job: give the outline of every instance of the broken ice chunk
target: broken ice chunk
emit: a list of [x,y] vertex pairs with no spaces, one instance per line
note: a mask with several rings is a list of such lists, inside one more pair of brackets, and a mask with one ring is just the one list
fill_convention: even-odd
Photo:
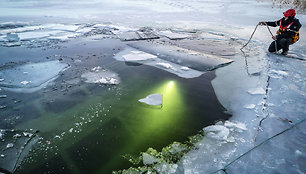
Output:
[[6,98],[8,96],[6,95],[0,95],[0,98]]
[[163,67],[167,69],[177,70],[173,67],[173,66],[168,63],[164,63],[160,62],[162,63],[156,63],[156,65]]
[[19,83],[22,83],[20,84],[26,85],[31,82],[27,81],[23,81]]
[[202,130],[204,130],[206,136],[217,140],[227,140],[228,136],[230,132],[229,133],[229,129],[222,125],[214,125],[206,127]]
[[[14,66],[11,68],[3,70],[0,73],[1,76],[5,76],[5,77],[10,80],[0,81],[0,87],[4,87],[9,90],[20,92],[33,92],[42,88],[48,84],[48,83],[56,78],[59,72],[63,71],[64,69],[68,67],[68,64],[62,63],[58,61],[47,61],[49,62],[32,63],[26,64],[19,66]],[[28,72],[26,76],[26,80],[25,77],[24,72]]]
[[249,93],[253,95],[261,95],[266,94],[266,91],[262,88],[258,87],[260,88],[257,88],[249,89],[248,92]]
[[191,69],[188,67],[181,67],[181,70],[187,71]]
[[143,162],[145,165],[149,165],[160,162],[160,160],[159,159],[154,157],[155,156],[150,155],[147,153],[143,153],[142,157],[143,155]]
[[21,39],[18,37],[18,34],[14,34],[8,33],[6,37],[9,42],[17,42]]
[[15,145],[12,143],[8,143],[6,147],[8,149],[13,147]]
[[147,53],[140,51],[132,51],[130,52],[132,53],[121,56],[123,57],[125,61],[142,61],[156,58],[157,56]]
[[21,135],[17,133],[17,135],[16,133],[13,137],[14,139],[22,137],[21,136]]
[[284,71],[278,70],[270,70],[269,75],[271,77],[277,79],[281,79],[286,76],[288,76],[288,73]]
[[152,94],[150,95],[145,98],[139,100],[139,102],[145,103],[149,105],[156,106],[162,105],[163,104],[162,95],[163,94]]

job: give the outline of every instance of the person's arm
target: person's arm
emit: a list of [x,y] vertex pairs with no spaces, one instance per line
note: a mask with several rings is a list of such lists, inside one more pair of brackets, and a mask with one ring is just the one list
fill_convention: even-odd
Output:
[[280,26],[280,20],[272,22],[259,22],[259,25],[266,25],[274,27],[279,26]]

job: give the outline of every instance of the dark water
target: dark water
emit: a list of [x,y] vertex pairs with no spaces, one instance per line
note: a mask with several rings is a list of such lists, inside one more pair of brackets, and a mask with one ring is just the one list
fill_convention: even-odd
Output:
[[[13,116],[18,112],[22,117],[16,122],[7,126],[19,129],[39,129],[40,141],[30,153],[28,157],[18,169],[16,173],[28,174],[51,173],[110,173],[115,170],[123,169],[133,166],[121,156],[127,154],[136,155],[150,147],[160,150],[174,141],[184,142],[190,136],[195,134],[204,127],[220,119],[226,119],[230,116],[224,113],[224,109],[218,101],[212,88],[211,81],[215,76],[214,72],[209,72],[197,78],[191,79],[185,79],[159,69],[143,65],[132,65],[117,61],[111,57],[126,45],[114,40],[107,40],[91,42],[80,40],[73,43],[65,43],[65,48],[57,50],[38,51],[36,57],[56,54],[63,55],[63,61],[71,65],[71,68],[67,70],[50,86],[35,93],[27,94],[19,94],[12,92],[6,92],[10,95],[24,100],[17,104],[11,104],[6,111],[7,115]],[[78,76],[82,72],[96,66],[100,66],[118,73],[122,81],[119,85],[113,86],[79,83],[67,89],[67,84],[63,82]],[[142,98],[154,93],[163,93],[163,107],[159,109],[149,107],[138,102]],[[74,64],[74,59],[82,59],[82,64]],[[1,125],[9,125],[4,120]],[[29,51],[33,55],[33,50]]]

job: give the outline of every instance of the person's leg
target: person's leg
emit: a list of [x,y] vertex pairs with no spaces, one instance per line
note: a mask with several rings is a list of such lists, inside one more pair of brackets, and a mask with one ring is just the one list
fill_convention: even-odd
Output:
[[[281,48],[277,41],[276,41],[273,41],[270,45],[268,51],[271,52],[276,52],[276,49],[277,51],[281,49]],[[276,42],[276,46],[275,43],[275,42]]]
[[290,45],[289,39],[282,38],[279,42],[280,47],[284,50],[283,51],[282,54],[287,55],[289,50],[289,43]]

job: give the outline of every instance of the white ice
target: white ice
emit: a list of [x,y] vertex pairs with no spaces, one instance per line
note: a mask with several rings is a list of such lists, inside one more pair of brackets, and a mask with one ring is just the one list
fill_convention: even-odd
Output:
[[144,98],[139,100],[139,102],[154,106],[159,106],[163,104],[163,95],[161,94],[152,94]]
[[142,61],[152,59],[157,58],[157,56],[150,54],[140,51],[132,51],[130,52],[132,53],[121,56],[123,57],[125,61],[131,62],[134,61]]

